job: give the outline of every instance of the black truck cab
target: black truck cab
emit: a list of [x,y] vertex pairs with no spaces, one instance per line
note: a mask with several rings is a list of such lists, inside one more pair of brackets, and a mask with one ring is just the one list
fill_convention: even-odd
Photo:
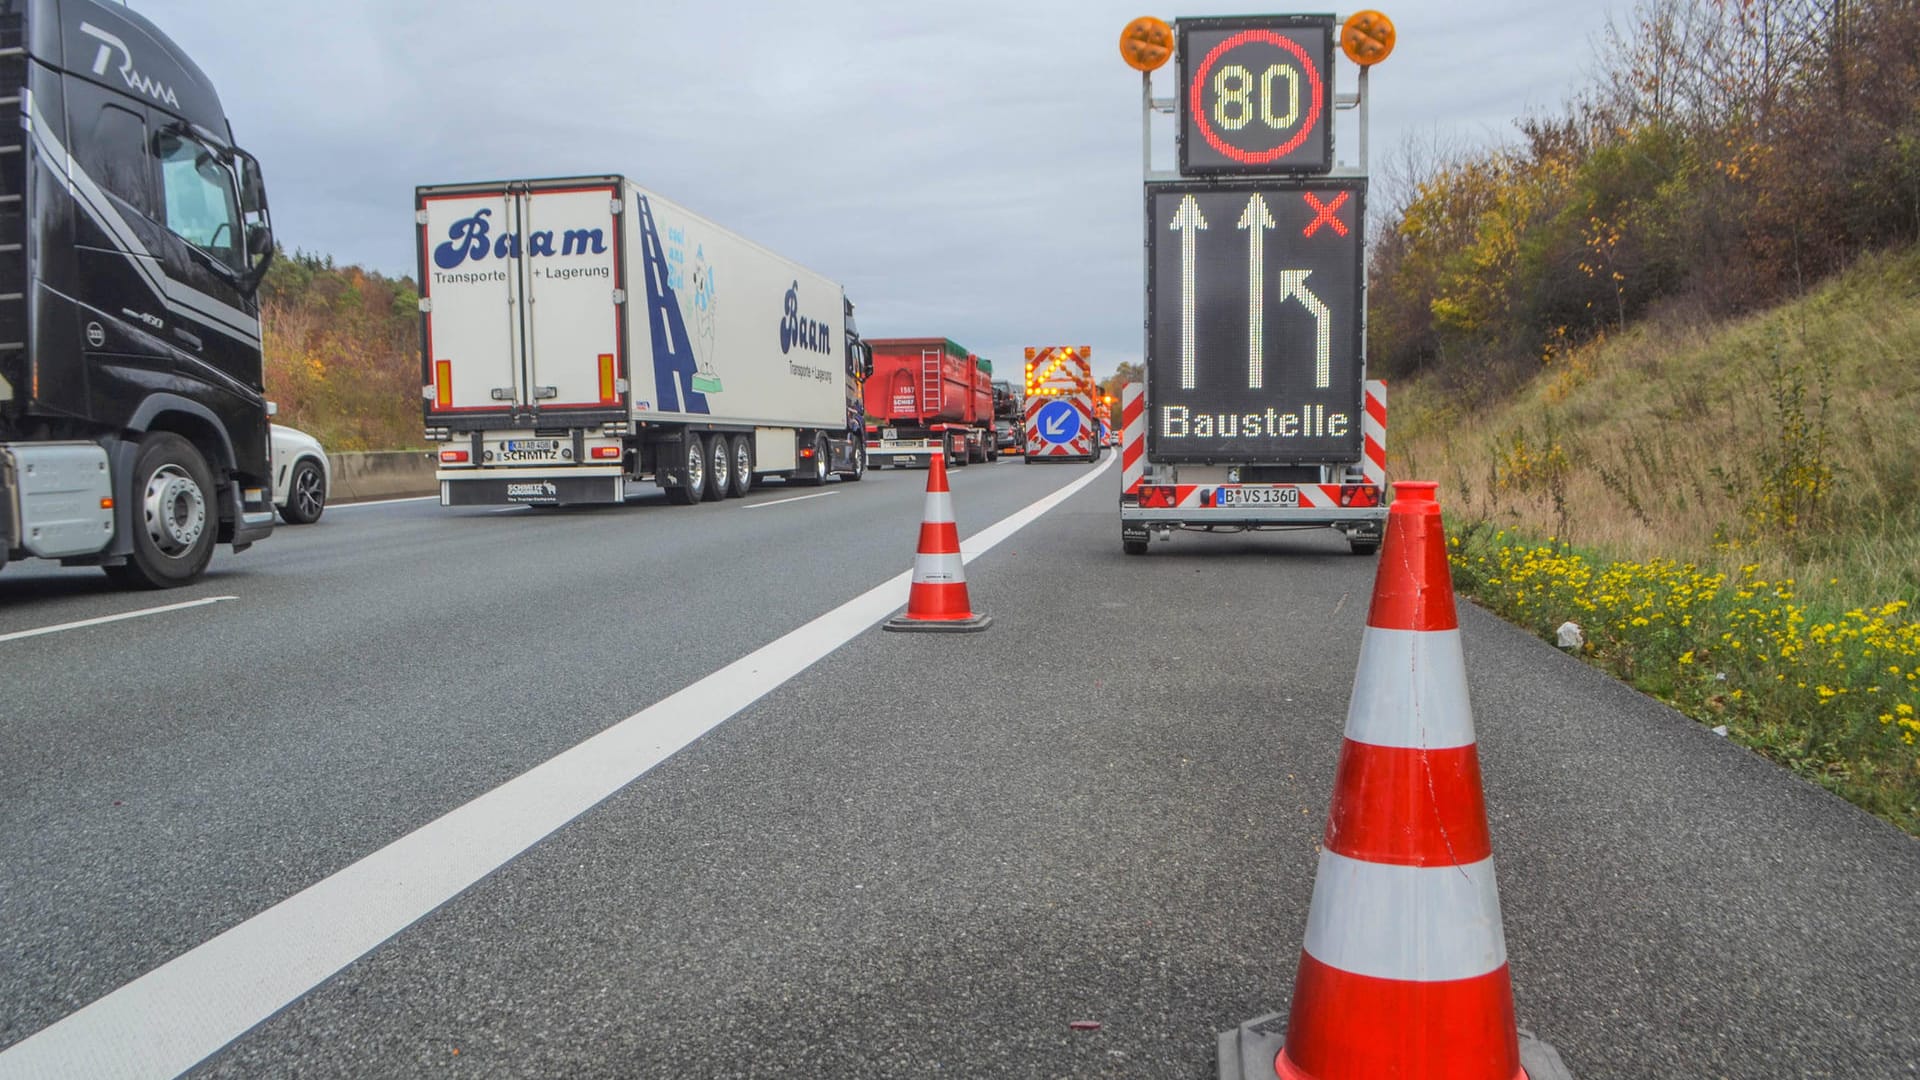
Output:
[[145,18],[119,5],[90,0],[0,0],[0,107],[18,109],[18,122],[0,127],[0,561],[30,555],[104,566],[119,580],[158,588],[197,579],[218,541],[241,549],[271,532],[269,438],[256,290],[274,251],[259,164],[236,145],[216,91],[200,68]]

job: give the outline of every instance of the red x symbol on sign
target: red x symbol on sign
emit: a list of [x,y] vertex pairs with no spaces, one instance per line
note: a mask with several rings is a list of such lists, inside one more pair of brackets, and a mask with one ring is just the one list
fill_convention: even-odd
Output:
[[1342,190],[1329,204],[1323,204],[1313,192],[1303,193],[1304,199],[1314,210],[1316,215],[1303,231],[1303,237],[1311,237],[1322,224],[1329,225],[1339,237],[1346,237],[1349,228],[1337,218],[1337,212],[1347,199],[1351,192]]

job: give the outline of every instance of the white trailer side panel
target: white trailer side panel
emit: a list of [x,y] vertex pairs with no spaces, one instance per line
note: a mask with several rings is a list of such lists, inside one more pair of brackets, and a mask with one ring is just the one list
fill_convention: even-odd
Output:
[[629,183],[623,224],[628,255],[630,340],[633,352],[632,409],[637,420],[702,422],[838,430],[848,423],[844,301],[841,286],[730,232],[652,192]]

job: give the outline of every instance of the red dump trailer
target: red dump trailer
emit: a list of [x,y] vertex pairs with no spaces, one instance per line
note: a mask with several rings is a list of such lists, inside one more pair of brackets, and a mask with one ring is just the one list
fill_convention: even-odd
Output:
[[997,448],[993,447],[991,365],[946,337],[869,339],[875,369],[865,384],[865,408],[867,415],[867,460],[870,466],[927,466],[935,453],[943,453],[952,466],[997,459]]

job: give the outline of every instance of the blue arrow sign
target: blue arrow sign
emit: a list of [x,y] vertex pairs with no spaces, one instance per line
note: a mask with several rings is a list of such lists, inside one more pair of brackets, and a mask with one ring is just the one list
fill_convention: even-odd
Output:
[[1067,400],[1055,400],[1044,405],[1037,414],[1036,421],[1041,438],[1050,443],[1059,444],[1071,443],[1080,434],[1082,427],[1082,418],[1079,410]]

